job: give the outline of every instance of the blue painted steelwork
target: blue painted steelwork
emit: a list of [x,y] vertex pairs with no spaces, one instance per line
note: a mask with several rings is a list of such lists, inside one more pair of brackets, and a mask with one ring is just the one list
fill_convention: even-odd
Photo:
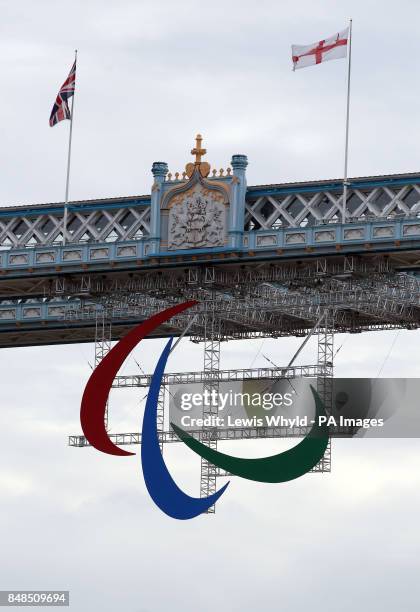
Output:
[[[256,198],[262,197],[327,192],[342,192],[342,182],[337,180],[250,186],[246,188],[245,169],[247,164],[246,156],[236,155],[231,159],[234,173],[244,179],[242,187],[241,199],[251,205]],[[69,212],[76,213],[91,212],[105,210],[117,210],[130,207],[143,208],[151,207],[157,188],[150,195],[69,202]],[[350,189],[364,189],[371,190],[378,187],[385,188],[420,185],[420,174],[413,173],[411,174],[349,179]],[[44,204],[23,206],[11,206],[0,208],[0,218],[13,218],[36,217],[40,215],[62,215],[63,209],[63,203]],[[155,182],[165,190],[182,181],[165,181],[165,175],[168,166],[163,162],[156,162],[153,167]],[[226,180],[226,177],[219,177],[217,181]],[[239,211],[240,202],[234,208]]]
[[0,269],[14,276],[44,274],[48,271],[55,274],[60,271],[70,270],[76,272],[82,272],[87,270],[122,269],[137,268],[155,263],[162,258],[173,259],[174,265],[180,265],[194,257],[207,255],[214,260],[221,259],[227,255],[240,257],[246,259],[266,255],[276,258],[290,254],[302,256],[318,253],[327,254],[336,254],[338,249],[343,253],[369,249],[371,252],[387,250],[395,251],[407,248],[415,249],[420,248],[420,219],[379,220],[348,224],[334,224],[295,228],[284,228],[277,230],[261,230],[244,232],[241,237],[243,245],[210,248],[169,250],[146,254],[144,249],[151,239],[148,238],[111,243],[103,242],[68,245],[4,250],[0,252]]
[[167,180],[168,167],[165,162],[155,162],[152,167],[153,181],[151,195],[73,202],[69,204],[68,232],[71,239],[62,247],[62,204],[0,208],[0,271],[8,277],[31,276],[72,272],[135,269],[161,263],[163,257],[168,265],[181,265],[196,258],[217,260],[225,257],[247,259],[266,257],[312,256],[318,253],[323,255],[369,251],[417,249],[420,242],[420,173],[350,179],[347,208],[348,223],[341,225],[342,183],[337,180],[246,187],[247,156],[235,154],[232,158],[233,174],[206,179],[207,189],[225,189],[230,193],[225,232],[225,245],[202,248],[168,248],[168,209],[160,210],[169,195],[184,192],[195,180]]
[[[255,186],[248,187],[247,192],[247,199],[271,195],[273,196],[286,194],[305,193],[314,193],[326,191],[337,191],[342,192],[343,188],[343,181],[334,180],[329,181],[317,181],[305,183],[301,182],[296,183]],[[415,173],[398,176],[398,179],[395,175],[375,177],[367,177],[348,179],[350,189],[372,189],[376,187],[395,187],[416,184],[420,184],[420,174]]]
[[[246,200],[251,201],[257,197],[301,193],[316,193],[326,191],[336,191],[341,192],[343,187],[341,182],[337,180],[321,181],[249,186],[246,189]],[[119,198],[107,198],[95,200],[88,200],[69,203],[69,211],[73,212],[112,210],[133,206],[140,207],[150,207],[153,194],[140,196],[126,196]],[[349,179],[350,188],[365,189],[372,189],[376,187],[395,187],[407,185],[420,185],[420,174],[414,173],[405,175],[358,178]],[[0,218],[33,216],[48,214],[63,213],[63,203],[50,203],[48,204],[40,204],[17,206],[9,206],[0,208]],[[242,158],[247,156],[234,156],[234,158]]]
[[[246,175],[247,159],[245,155],[233,155],[231,171],[210,177],[208,173],[198,174],[197,166],[187,178],[170,180],[166,162],[155,162],[152,169],[153,183],[150,195],[73,202],[69,204],[68,241],[62,245],[63,204],[46,204],[0,209],[0,342],[1,346],[85,341],[91,336],[94,317],[89,320],[71,321],[71,310],[77,307],[78,289],[66,295],[67,287],[87,276],[94,282],[128,280],[145,270],[153,283],[155,269],[172,275],[172,269],[180,267],[180,289],[185,276],[195,266],[219,267],[233,263],[240,274],[242,264],[256,262],[268,268],[273,263],[342,258],[347,255],[399,255],[394,269],[410,270],[413,274],[420,266],[415,252],[420,251],[420,173],[350,179],[346,209],[348,223],[341,224],[342,182],[338,180],[247,187]],[[198,204],[194,200],[197,189],[209,208],[194,215],[204,217],[207,228],[218,215],[221,221],[199,239],[176,235],[178,219],[185,233],[185,210]],[[129,320],[116,319],[115,324],[120,330]],[[68,299],[49,301],[43,298],[58,295]],[[140,314],[133,315],[132,323],[138,322]],[[78,333],[83,326],[92,329]],[[28,329],[33,336],[23,336]],[[51,290],[52,285],[63,288]]]
[[[131,206],[142,207],[150,207],[151,201],[150,196],[136,196],[132,197],[115,198],[96,200],[89,200],[77,202],[70,202],[68,208],[70,212],[82,212],[104,210],[113,210]],[[43,204],[26,206],[4,207],[0,208],[0,218],[21,217],[60,213],[61,214],[63,210],[63,203],[52,203],[50,204]]]

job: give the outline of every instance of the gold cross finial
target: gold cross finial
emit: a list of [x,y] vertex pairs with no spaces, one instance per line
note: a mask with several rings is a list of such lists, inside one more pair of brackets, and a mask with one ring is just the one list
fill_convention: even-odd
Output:
[[197,165],[201,164],[201,157],[207,153],[206,149],[202,148],[201,147],[202,142],[202,138],[201,134],[197,134],[196,139],[196,147],[191,150],[191,154],[196,156],[195,157],[195,164]]
[[206,154],[206,149],[202,148],[202,138],[201,134],[197,134],[196,139],[195,147],[191,150],[191,154],[195,156],[195,162],[189,162],[186,166],[186,174],[190,179],[197,170],[202,177],[207,177],[210,172],[210,165],[206,161],[202,161],[202,156]]

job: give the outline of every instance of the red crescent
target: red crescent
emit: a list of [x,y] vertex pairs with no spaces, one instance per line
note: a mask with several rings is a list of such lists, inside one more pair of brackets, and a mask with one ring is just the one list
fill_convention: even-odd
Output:
[[113,381],[124,361],[138,343],[160,325],[175,315],[195,305],[197,301],[192,300],[174,306],[154,315],[133,329],[116,344],[98,365],[92,373],[87,383],[82,397],[80,417],[83,433],[91,445],[98,450],[107,454],[122,456],[127,456],[135,454],[124,450],[114,444],[110,439],[105,428],[104,418],[106,409],[106,404]]

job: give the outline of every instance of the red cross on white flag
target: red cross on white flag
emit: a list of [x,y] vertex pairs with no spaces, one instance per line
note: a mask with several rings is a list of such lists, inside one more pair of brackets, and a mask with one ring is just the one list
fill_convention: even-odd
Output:
[[326,61],[343,58],[347,57],[347,50],[349,35],[349,28],[346,29],[333,35],[331,37],[309,45],[292,45],[292,52],[293,70],[322,63]]

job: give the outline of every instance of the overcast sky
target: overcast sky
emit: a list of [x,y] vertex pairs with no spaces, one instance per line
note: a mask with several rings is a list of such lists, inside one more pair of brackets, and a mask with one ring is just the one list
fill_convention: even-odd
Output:
[[[343,169],[345,98],[345,61],[338,61],[292,73],[290,44],[311,43],[344,28],[349,17],[354,19],[352,94],[349,173],[353,176],[415,171],[420,168],[420,112],[418,76],[420,6],[417,1],[283,2],[272,0],[199,3],[142,0],[49,2],[0,2],[1,158],[0,204],[7,205],[63,200],[68,122],[49,129],[48,120],[54,99],[72,64],[75,47],[79,52],[75,108],[71,197],[77,199],[150,193],[152,161],[168,161],[171,171],[182,171],[197,132],[203,133],[209,163],[218,168],[228,166],[232,154],[243,153],[249,156],[248,184],[341,177]],[[158,511],[146,493],[138,455],[127,458],[108,457],[93,450],[67,448],[67,434],[80,432],[79,407],[93,355],[93,345],[1,350],[2,381],[0,491],[0,589],[71,589],[72,608],[78,612],[167,612],[285,610],[292,612],[417,611],[419,586],[420,445],[417,440],[358,440],[334,442],[332,474],[309,474],[288,485],[262,485],[234,479],[213,515],[176,523]],[[418,332],[393,332],[337,337],[336,376],[418,376]],[[230,344],[222,348],[224,367],[265,366],[264,354],[280,364],[287,362],[298,346],[298,338]],[[111,394],[111,431],[138,431],[141,425],[140,392],[123,390]],[[165,448],[166,461],[178,482],[191,494],[199,495],[199,463],[186,448]],[[199,368],[201,349],[184,340],[168,364],[168,371]],[[145,371],[152,371],[162,344],[156,340],[134,352]],[[223,450],[240,454],[270,454],[283,446],[280,440],[255,446],[223,446]],[[314,342],[301,354],[301,363],[315,363]],[[124,367],[125,374],[138,371],[132,357]]]

